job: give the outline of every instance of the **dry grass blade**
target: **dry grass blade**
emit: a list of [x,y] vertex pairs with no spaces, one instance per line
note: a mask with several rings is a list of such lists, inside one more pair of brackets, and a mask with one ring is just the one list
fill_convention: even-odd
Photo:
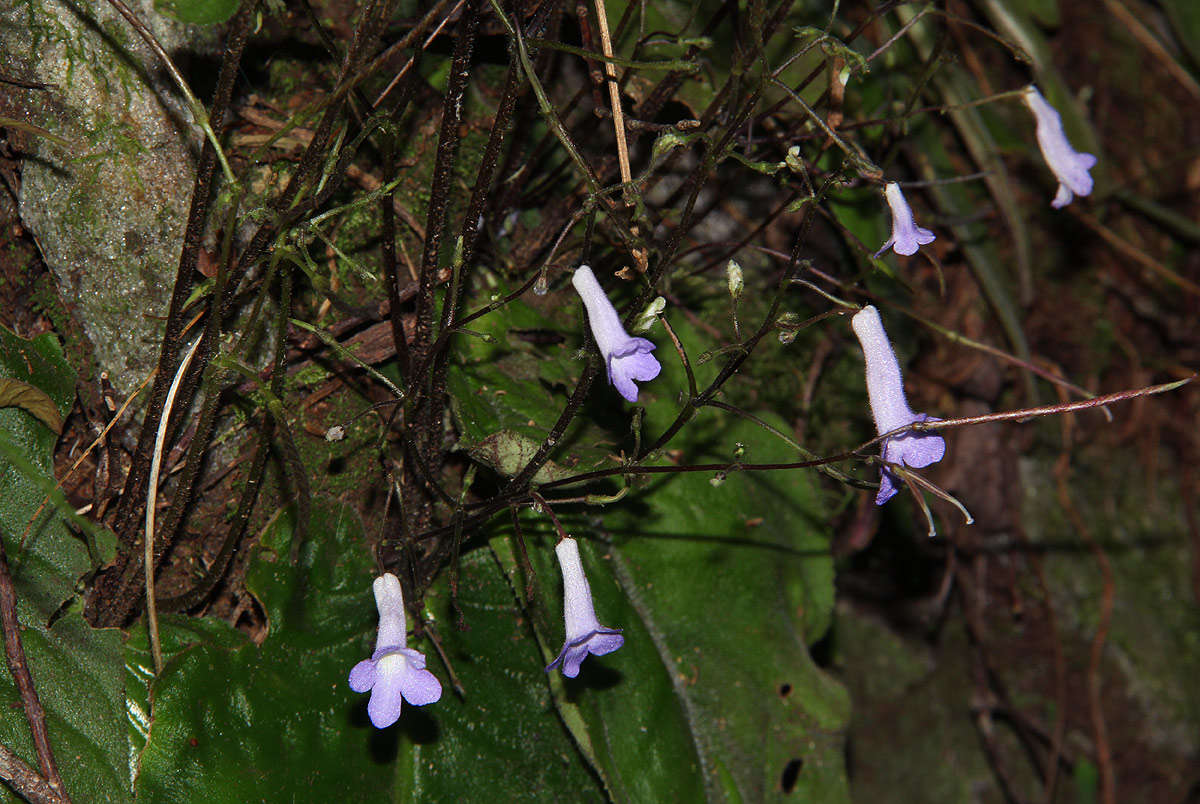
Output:
[[170,417],[179,387],[203,339],[199,336],[188,349],[179,367],[168,391],[156,436],[151,466],[145,514],[144,557],[145,596],[150,640],[156,675],[162,672],[163,662],[158,630],[157,613],[155,594],[154,550],[154,529],[157,492],[163,448]]

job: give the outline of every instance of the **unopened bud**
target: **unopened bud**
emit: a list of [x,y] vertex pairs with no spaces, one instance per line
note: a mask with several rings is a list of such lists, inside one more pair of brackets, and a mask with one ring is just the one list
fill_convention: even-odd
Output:
[[664,311],[666,305],[666,301],[662,296],[658,296],[650,302],[634,322],[632,329],[636,332],[645,332],[649,330],[658,316]]
[[726,270],[728,289],[732,299],[736,302],[741,296],[744,286],[743,272],[741,266],[735,261],[731,259],[727,262]]

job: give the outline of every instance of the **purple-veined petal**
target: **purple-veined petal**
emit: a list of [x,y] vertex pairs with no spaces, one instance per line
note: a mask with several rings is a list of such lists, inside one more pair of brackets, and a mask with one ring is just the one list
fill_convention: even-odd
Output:
[[556,666],[561,666],[562,674],[569,678],[577,678],[582,663],[588,654],[587,648],[582,646],[572,647],[566,646],[555,660],[547,667],[548,671]]
[[592,655],[601,656],[615,651],[622,647],[624,643],[624,637],[619,633],[609,630],[605,630],[592,635],[585,643],[587,649]]
[[[938,462],[944,457],[946,447],[944,438],[933,432],[911,432],[891,437],[884,442],[883,459],[887,463],[898,464],[912,468],[923,468]],[[881,469],[881,480],[879,492],[876,498],[876,504],[881,505],[897,493],[898,479],[890,468],[885,465]],[[913,421],[938,421],[923,414],[917,414]]]
[[637,402],[639,390],[634,381],[648,381],[657,377],[661,370],[661,365],[655,357],[647,352],[636,351],[622,356],[615,356],[608,361],[609,380],[620,394],[629,402]]
[[[933,432],[913,432],[889,438],[885,444],[884,453],[884,460],[890,463],[897,463],[913,468],[922,468],[941,461],[945,454],[945,439]],[[920,414],[913,421],[936,421]]]
[[880,486],[875,501],[876,506],[881,506],[893,497],[898,491],[893,472],[885,466],[881,469]]
[[1056,193],[1051,203],[1052,208],[1058,209],[1068,205],[1074,198],[1074,194],[1066,184],[1060,183],[1057,188]]
[[877,259],[893,246],[894,242],[894,237],[889,237],[879,249],[872,256]]
[[623,646],[624,638],[619,631],[612,629],[603,629],[571,642],[566,643],[558,656],[545,670],[549,671],[561,665],[564,676],[573,678],[578,675],[582,662],[589,654],[599,656],[614,652]]

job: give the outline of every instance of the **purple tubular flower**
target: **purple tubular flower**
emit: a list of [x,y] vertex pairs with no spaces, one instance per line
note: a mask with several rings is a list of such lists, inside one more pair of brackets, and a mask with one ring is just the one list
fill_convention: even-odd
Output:
[[566,636],[563,648],[557,658],[546,668],[547,672],[560,665],[564,676],[574,678],[578,675],[581,664],[589,653],[598,656],[610,653],[620,648],[625,640],[618,629],[608,628],[600,624],[595,613],[590,588],[582,567],[578,546],[574,539],[568,537],[561,540],[555,548],[563,578],[564,588],[564,613]]
[[588,266],[582,264],[574,273],[572,283],[586,307],[588,319],[594,338],[606,364],[608,380],[628,402],[637,402],[638,388],[634,381],[648,381],[657,377],[661,370],[661,365],[651,353],[657,346],[645,338],[628,336],[614,308]]
[[431,672],[425,669],[426,661],[423,653],[406,647],[406,622],[401,584],[393,574],[387,573],[374,580],[373,589],[379,616],[376,648],[371,657],[356,664],[349,674],[349,687],[356,692],[372,691],[367,711],[374,726],[381,729],[393,725],[399,718],[403,700],[419,707],[439,700],[442,692],[441,684]]
[[[853,316],[852,326],[864,352],[866,365],[866,380],[871,408],[879,436],[915,423],[938,420],[921,413],[915,413],[910,409],[904,394],[901,373],[895,354],[889,342],[876,308],[868,305]],[[894,464],[917,468],[923,468],[941,460],[945,453],[945,442],[941,436],[926,432],[906,432],[887,438],[883,443],[881,481],[875,504],[882,505],[897,493],[899,480],[888,465]]]
[[1093,180],[1088,171],[1097,164],[1097,158],[1091,154],[1077,152],[1070,144],[1064,132],[1060,115],[1045,99],[1033,84],[1024,90],[1022,99],[1036,117],[1036,136],[1044,159],[1059,182],[1058,190],[1050,206],[1058,209],[1070,203],[1075,195],[1088,196],[1093,188]]
[[890,182],[885,185],[885,195],[892,214],[892,235],[873,256],[877,258],[890,247],[898,254],[908,256],[916,253],[920,246],[932,243],[936,238],[933,232],[916,225],[912,211],[897,183]]

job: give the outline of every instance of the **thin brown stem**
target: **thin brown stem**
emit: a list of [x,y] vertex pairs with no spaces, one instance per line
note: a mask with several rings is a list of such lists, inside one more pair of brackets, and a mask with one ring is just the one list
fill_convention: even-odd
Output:
[[11,786],[13,790],[33,804],[62,804],[69,801],[54,790],[45,779],[6,747],[0,745],[0,779]]
[[[918,430],[939,430],[954,427],[966,426],[996,421],[1021,420],[1040,416],[1055,415],[1101,407],[1117,402],[1163,393],[1177,389],[1193,381],[1199,375],[1193,375],[1182,380],[1138,389],[1133,389],[1096,397],[1083,401],[1015,410],[962,418],[939,420],[935,422],[917,422],[895,432],[902,432],[909,429]],[[881,435],[879,440],[895,433]]]
[[605,0],[595,0],[597,24],[603,55],[608,59],[604,63],[604,67],[614,125],[619,169],[626,203],[632,204],[636,201],[632,196],[632,181],[624,117],[615,65],[611,60],[615,56],[609,31],[605,4]]
[[69,798],[59,772],[49,739],[43,707],[37,693],[22,645],[20,626],[17,615],[17,600],[2,539],[0,537],[0,624],[3,630],[6,661],[19,693],[30,728],[39,764],[46,785],[53,796],[44,800],[67,802]]
[[1063,421],[1063,448],[1055,468],[1056,485],[1058,499],[1069,520],[1094,557],[1100,570],[1102,581],[1099,621],[1091,643],[1086,678],[1089,712],[1096,749],[1096,759],[1101,783],[1100,788],[1102,804],[1116,804],[1116,781],[1113,766],[1113,756],[1103,709],[1103,693],[1101,675],[1104,648],[1111,624],[1115,598],[1115,580],[1111,565],[1105,552],[1095,539],[1071,497],[1067,482],[1070,474],[1070,448],[1073,425],[1069,418]]

